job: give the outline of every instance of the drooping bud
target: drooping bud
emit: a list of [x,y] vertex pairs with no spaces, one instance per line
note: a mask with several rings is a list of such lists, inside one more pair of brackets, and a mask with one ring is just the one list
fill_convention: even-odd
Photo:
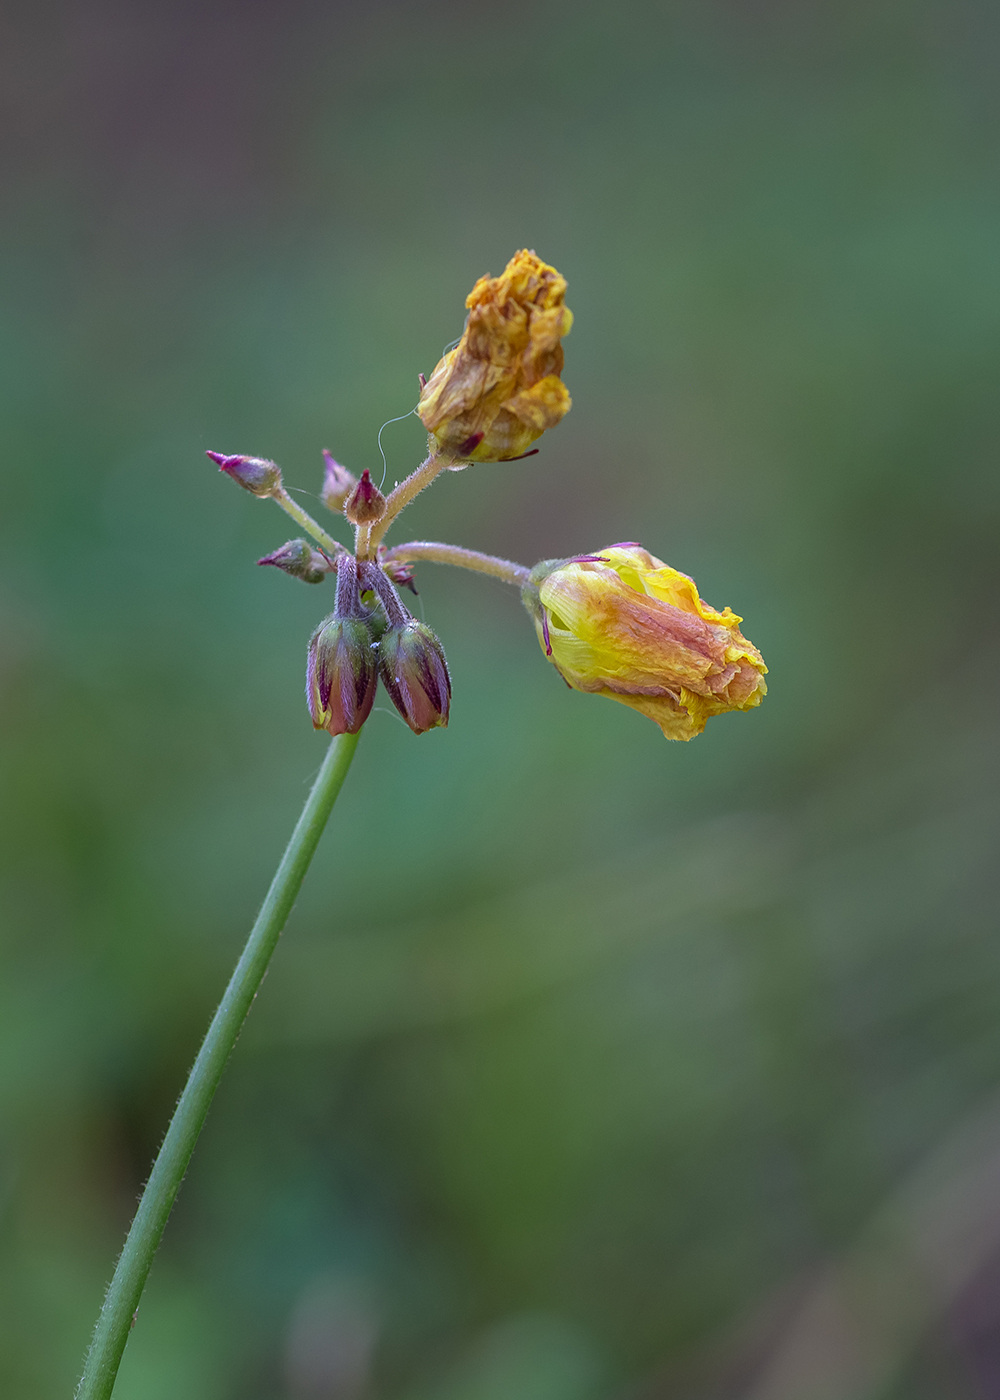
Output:
[[398,711],[414,733],[421,734],[435,727],[447,726],[451,693],[451,683],[444,652],[440,642],[431,629],[411,617],[402,626],[391,626],[385,633],[378,645],[379,669],[383,683]]
[[309,643],[307,659],[306,698],[315,729],[325,729],[332,735],[358,732],[372,710],[377,683],[377,669],[371,636],[363,618],[338,618],[331,615],[314,632]]
[[385,511],[385,497],[372,481],[368,469],[365,470],[344,505],[344,512],[350,522],[356,525],[370,524],[380,520]]
[[358,732],[371,711],[377,684],[377,664],[372,633],[360,598],[357,560],[346,551],[337,558],[337,593],[334,613],[323,621],[310,638],[307,660],[306,697],[314,727],[327,729],[332,735]]
[[742,619],[727,607],[718,612],[702,599],[693,580],[659,560],[637,543],[611,545],[598,553],[545,561],[536,566],[522,590],[522,599],[532,615],[541,647],[571,689],[608,696],[653,719],[668,739],[689,740],[702,732],[709,717],[729,711],[754,709],[766,694],[765,667],[761,654],[738,630]]
[[282,475],[279,467],[269,460],[250,457],[241,454],[227,455],[208,450],[205,455],[218,464],[219,468],[240,485],[258,497],[268,497],[282,484]]
[[294,577],[311,584],[320,583],[331,569],[331,565],[325,556],[302,539],[296,539],[288,542],[277,550],[257,560],[258,565],[273,565]]
[[335,460],[327,449],[323,449],[324,467],[324,481],[320,494],[323,504],[334,513],[343,512],[346,501],[357,485],[357,478],[349,471]]

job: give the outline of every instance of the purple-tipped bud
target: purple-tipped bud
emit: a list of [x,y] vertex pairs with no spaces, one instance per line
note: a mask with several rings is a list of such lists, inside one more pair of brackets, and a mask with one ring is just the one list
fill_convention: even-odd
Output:
[[365,623],[362,619],[329,617],[321,623],[310,639],[307,660],[306,696],[314,728],[325,729],[332,735],[358,732],[372,709],[377,683],[377,669],[371,636]]
[[380,520],[385,511],[385,497],[372,481],[369,472],[366,468],[355,488],[345,502],[344,511],[349,521],[356,525],[365,525]]
[[218,464],[219,468],[240,485],[258,497],[269,497],[282,482],[282,475],[279,467],[274,462],[238,454],[229,456],[209,450],[205,455]]
[[358,484],[357,479],[353,474],[335,460],[328,450],[323,449],[324,467],[324,481],[320,494],[323,504],[334,513],[343,512],[346,501]]
[[438,639],[431,629],[411,617],[404,625],[389,627],[379,643],[379,669],[384,684],[397,709],[414,733],[421,734],[435,727],[447,725],[451,692],[451,684],[444,651]]
[[294,577],[311,584],[320,583],[332,567],[325,556],[302,539],[296,539],[288,542],[277,550],[257,560],[258,565],[272,565]]

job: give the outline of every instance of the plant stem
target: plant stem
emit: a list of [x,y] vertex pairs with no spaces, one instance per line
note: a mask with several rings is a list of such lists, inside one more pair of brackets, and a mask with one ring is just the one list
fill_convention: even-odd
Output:
[[387,497],[385,514],[375,523],[369,527],[361,527],[368,532],[363,537],[360,531],[356,546],[358,557],[375,558],[378,545],[395,518],[447,465],[446,461],[432,452],[417,469],[401,482]]
[[137,1211],[103,1304],[75,1400],[109,1400],[122,1356],[152,1261],[227,1061],[268,966],[353,757],[359,735],[342,734],[331,743],[234,972],[202,1044],[141,1197]]
[[345,552],[345,547],[326,532],[288,493],[282,485],[271,492],[270,497],[315,539],[332,556]]
[[395,560],[402,562],[420,560],[449,564],[489,575],[517,587],[521,587],[528,581],[530,569],[515,562],[461,547],[437,542],[414,541],[396,546],[386,552],[381,561],[383,566]]

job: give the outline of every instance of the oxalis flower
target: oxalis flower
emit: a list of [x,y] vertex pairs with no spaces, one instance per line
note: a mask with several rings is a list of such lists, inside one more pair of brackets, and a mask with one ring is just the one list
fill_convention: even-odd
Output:
[[694,581],[635,544],[616,544],[592,556],[541,562],[522,591],[543,648],[570,687],[618,700],[654,720],[668,739],[688,740],[701,733],[709,717],[731,710],[747,710],[758,705],[766,692],[765,665],[759,652],[739,631],[740,618],[727,607],[721,613],[701,600]]
[[566,280],[532,251],[516,252],[500,277],[481,276],[466,301],[469,313],[460,343],[441,359],[422,391],[416,411],[430,433],[432,451],[461,462],[510,460],[524,455],[539,436],[559,422],[571,406],[570,396],[560,377],[563,366],[561,339],[572,327],[572,314],[564,304]]
[[[546,653],[571,687],[619,700],[653,719],[669,739],[688,739],[701,732],[710,715],[757,706],[765,692],[763,659],[739,630],[740,617],[704,604],[693,581],[634,544],[616,544],[596,555],[546,561],[534,568],[477,550],[427,539],[386,546],[382,541],[401,513],[445,468],[459,469],[472,460],[513,460],[567,413],[571,400],[560,378],[563,362],[561,339],[572,325],[561,274],[525,249],[513,257],[500,278],[481,277],[467,301],[469,313],[462,338],[423,385],[418,411],[431,436],[431,455],[385,495],[366,469],[356,476],[325,450],[321,502],[353,530],[353,547],[329,533],[285,486],[281,469],[270,459],[211,451],[207,455],[245,491],[280,508],[304,533],[258,560],[297,581],[318,587],[335,578],[334,607],[312,634],[307,651],[306,701],[312,724],[333,736],[266,898],[199,1052],[152,1171],[107,1293],[77,1394],[80,1400],[107,1400],[132,1326],[143,1285],[222,1070],[250,1009],[373,706],[379,677],[404,722],[418,735],[448,724],[452,686],[443,646],[433,631],[405,608],[397,588],[415,589],[413,565],[425,560],[478,572],[520,589]],[[376,824],[370,838],[381,843],[386,833]]]

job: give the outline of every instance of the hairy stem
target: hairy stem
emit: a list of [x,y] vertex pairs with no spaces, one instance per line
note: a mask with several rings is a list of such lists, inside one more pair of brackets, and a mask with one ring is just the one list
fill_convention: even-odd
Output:
[[489,575],[517,587],[521,587],[528,581],[530,569],[515,562],[461,547],[438,542],[414,541],[396,546],[386,552],[381,561],[384,565],[395,560],[401,562],[424,560],[448,564]]
[[389,626],[395,628],[405,626],[411,615],[402,603],[400,596],[394,585],[379,565],[366,562],[361,567],[362,586],[371,588],[379,599],[386,613]]
[[234,972],[202,1044],[141,1197],[137,1211],[105,1297],[75,1400],[107,1400],[111,1395],[129,1332],[154,1256],[227,1061],[262,980],[352,760],[360,735],[346,733],[333,739]]
[[334,556],[345,552],[345,547],[326,532],[288,493],[283,486],[278,486],[271,494],[271,498],[304,529],[330,554]]
[[357,550],[359,557],[374,559],[379,544],[393,521],[398,515],[425,487],[429,485],[448,463],[432,452],[417,469],[394,489],[386,499],[386,512],[379,521],[368,527],[366,536],[362,538],[359,531]]

